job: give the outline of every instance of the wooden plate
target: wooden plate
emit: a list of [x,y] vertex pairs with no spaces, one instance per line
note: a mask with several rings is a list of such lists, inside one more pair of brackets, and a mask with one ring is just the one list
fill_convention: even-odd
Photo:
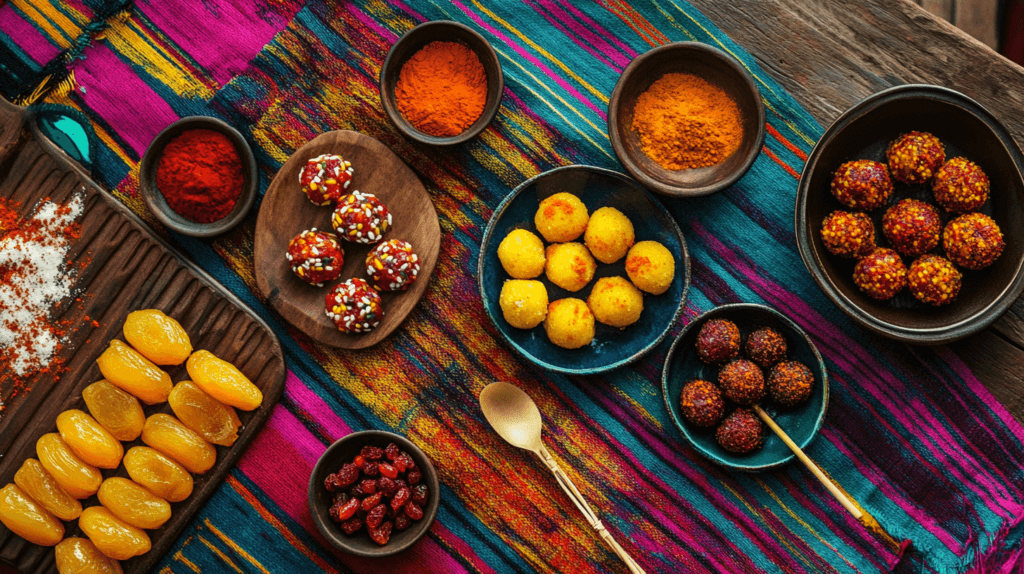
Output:
[[[121,328],[129,311],[155,307],[180,321],[197,349],[207,349],[238,366],[264,393],[263,406],[251,412],[238,411],[244,426],[233,447],[216,446],[217,464],[205,474],[195,475],[193,495],[181,502],[171,504],[172,518],[159,529],[148,531],[153,547],[148,553],[122,562],[125,574],[147,573],[159,561],[221,482],[267,419],[283,392],[286,369],[280,344],[270,328],[230,292],[155,235],[148,226],[114,198],[93,183],[85,172],[37,131],[29,113],[0,99],[0,163],[6,167],[0,178],[0,197],[18,201],[21,215],[30,214],[38,201],[46,197],[63,205],[76,193],[84,193],[81,237],[72,243],[70,257],[84,266],[79,269],[74,287],[82,301],[68,300],[56,310],[52,319],[72,324],[60,356],[68,370],[56,382],[51,374],[36,374],[26,382],[31,391],[10,401],[11,373],[0,366],[0,396],[9,403],[0,418],[0,485],[9,483],[25,458],[35,457],[35,441],[45,433],[56,432],[55,417],[65,409],[86,409],[80,391],[102,377],[94,361],[113,338],[123,338]],[[0,561],[26,573],[56,573],[53,549],[30,544],[0,525]],[[175,383],[188,377],[184,366],[166,368]],[[160,412],[173,414],[167,403],[143,407],[147,416]],[[65,523],[66,536],[83,536],[75,521]],[[128,475],[122,465],[115,469],[101,471],[104,478]],[[82,501],[85,507],[99,505],[95,496]],[[138,440],[124,444],[125,449],[144,444]],[[86,317],[99,323],[91,326]]]
[[[423,295],[437,262],[441,237],[440,227],[431,198],[414,172],[389,148],[374,138],[353,131],[333,131],[318,136],[297,150],[279,171],[267,189],[258,218],[255,236],[255,267],[258,286],[270,305],[289,323],[315,340],[334,347],[356,349],[372,346],[388,336],[401,324]],[[405,292],[382,293],[385,315],[379,326],[369,333],[354,335],[341,333],[325,313],[325,298],[334,285],[352,277],[367,278],[365,267],[366,255],[375,245],[363,245],[343,241],[344,265],[340,279],[318,288],[303,282],[293,274],[284,255],[291,240],[302,231],[312,228],[331,231],[332,208],[316,206],[303,194],[298,183],[299,173],[308,160],[324,153],[338,154],[352,163],[354,174],[350,189],[375,194],[393,215],[393,226],[384,239],[400,239],[411,243],[422,263],[417,281]]]

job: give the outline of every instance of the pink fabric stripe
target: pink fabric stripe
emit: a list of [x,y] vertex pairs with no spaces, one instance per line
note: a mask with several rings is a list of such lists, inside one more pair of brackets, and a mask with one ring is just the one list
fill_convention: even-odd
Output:
[[0,5],[0,30],[14,40],[16,44],[40,66],[45,65],[62,50],[52,43],[26,19],[14,9],[12,5],[7,3]]
[[995,415],[1006,425],[1013,435],[1019,439],[1024,441],[1024,425],[1012,416],[1002,403],[997,400],[991,393],[970,370],[962,360],[946,347],[936,347],[936,351],[955,371],[973,392],[981,398],[992,410]]
[[576,43],[597,59],[603,62],[619,73],[628,65],[635,54],[632,50],[627,50],[628,55],[624,55],[609,44],[606,38],[616,38],[593,20],[578,11],[569,4],[567,8],[576,14],[570,17],[562,6],[551,0],[537,0],[537,4],[547,10],[550,14],[543,16],[548,22],[557,27],[564,30],[563,25],[567,27],[586,44]]
[[[285,387],[286,396],[302,411],[318,424],[333,441],[353,432],[351,428],[333,411],[328,404],[311,390],[292,372],[288,371]],[[324,450],[321,444],[320,449]]]
[[362,11],[354,4],[347,4],[347,10],[361,22],[365,26],[381,37],[393,42],[397,40],[398,35],[382,26],[374,19]]

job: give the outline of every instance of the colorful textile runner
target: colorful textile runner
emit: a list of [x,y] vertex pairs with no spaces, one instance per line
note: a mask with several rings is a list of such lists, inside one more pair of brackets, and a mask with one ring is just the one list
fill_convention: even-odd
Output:
[[[357,130],[384,141],[414,168],[433,197],[444,233],[440,262],[425,298],[397,334],[370,350],[347,353],[316,345],[281,321],[257,296],[252,261],[256,211],[234,232],[209,242],[175,235],[171,240],[268,320],[282,340],[290,370],[285,397],[251,448],[162,562],[160,572],[532,572],[624,572],[623,567],[591,531],[538,460],[503,443],[485,424],[475,397],[492,380],[514,381],[534,397],[545,417],[547,445],[617,537],[648,572],[944,572],[1019,567],[1024,501],[1024,430],[948,349],[909,347],[875,337],[855,325],[818,290],[797,254],[792,221],[797,176],[821,128],[752,58],[693,8],[679,0],[633,6],[620,0],[591,3],[565,0],[385,2],[302,2],[298,0],[138,0],[121,12],[98,0],[10,0],[0,7],[0,88],[7,98],[28,94],[57,70],[36,101],[75,107],[92,121],[98,138],[94,177],[139,214],[148,217],[137,191],[137,163],[147,144],[164,126],[185,115],[214,115],[242,130],[258,157],[262,190],[295,148],[333,128]],[[681,40],[705,41],[738,57],[756,77],[766,107],[769,129],[763,152],[745,178],[725,192],[694,200],[663,200],[682,226],[692,255],[693,284],[682,323],[721,303],[759,301],[784,311],[809,333],[827,361],[833,387],[825,426],[806,452],[895,537],[911,541],[914,549],[902,555],[863,528],[798,463],[754,476],[722,470],[686,446],[666,414],[658,381],[668,342],[634,365],[595,378],[563,376],[532,367],[503,345],[480,305],[474,276],[481,235],[494,206],[518,183],[544,170],[577,162],[621,170],[606,135],[606,107],[616,79],[632,58],[658,44]],[[443,484],[439,518],[426,539],[405,554],[377,561],[336,554],[322,540],[307,513],[306,485],[312,466],[327,444],[348,432],[371,427],[404,433],[433,457]],[[505,72],[504,102],[491,128],[469,143],[449,148],[425,147],[400,137],[384,116],[377,89],[379,69],[393,41],[420,21],[452,19],[473,26],[495,46]]]

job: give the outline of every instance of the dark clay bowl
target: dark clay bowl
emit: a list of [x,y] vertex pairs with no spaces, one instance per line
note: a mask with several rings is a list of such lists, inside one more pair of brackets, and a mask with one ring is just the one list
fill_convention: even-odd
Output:
[[[441,20],[422,23],[407,32],[397,40],[389,52],[380,72],[380,95],[383,106],[390,121],[404,136],[419,142],[434,145],[451,145],[464,142],[480,134],[494,118],[500,105],[503,93],[503,75],[497,54],[485,38],[468,26],[452,21]],[[454,41],[464,44],[476,53],[487,75],[487,97],[483,112],[476,122],[459,135],[451,137],[436,137],[420,131],[407,121],[398,108],[395,92],[401,70],[406,61],[426,45],[435,41]]]
[[[765,442],[760,450],[747,454],[734,454],[720,447],[715,438],[715,427],[703,428],[691,424],[680,414],[679,401],[683,385],[692,379],[701,378],[717,384],[718,366],[704,364],[696,353],[696,343],[701,327],[710,319],[726,319],[735,323],[740,330],[745,344],[747,335],[760,327],[771,327],[786,338],[789,359],[801,362],[811,370],[815,378],[815,385],[811,396],[807,402],[792,408],[781,407],[766,399],[761,401],[761,406],[772,418],[801,448],[805,448],[817,435],[827,412],[829,397],[829,387],[827,370],[821,357],[813,343],[803,330],[788,318],[770,307],[754,304],[731,304],[721,306],[704,313],[688,324],[674,342],[666,358],[662,376],[663,397],[671,418],[687,442],[701,454],[713,462],[735,470],[758,472],[788,463],[795,457],[787,446],[770,430],[765,427]],[[726,414],[736,407],[727,401]]]
[[[626,170],[643,185],[657,192],[674,197],[692,197],[712,194],[728,187],[740,179],[750,168],[760,152],[765,136],[765,115],[762,101],[753,78],[737,59],[718,49],[698,42],[677,42],[655,48],[635,58],[623,72],[614,89],[608,108],[608,131],[613,148]],[[739,148],[724,161],[716,165],[697,169],[675,170],[664,169],[642,151],[639,137],[632,125],[636,100],[656,81],[668,73],[684,73],[698,76],[723,89],[738,105],[742,118],[743,136]]]
[[[192,116],[183,118],[171,124],[157,135],[145,151],[139,167],[139,189],[146,206],[165,227],[182,234],[197,237],[211,237],[225,233],[240,223],[252,207],[257,194],[258,180],[256,161],[250,146],[238,131],[220,119],[204,116]],[[196,223],[180,215],[170,208],[156,184],[156,172],[163,150],[170,141],[182,133],[194,129],[207,129],[221,132],[232,141],[240,157],[242,164],[243,183],[240,195],[232,211],[222,219],[209,223]]]
[[[873,94],[844,113],[826,131],[809,155],[799,183],[796,202],[795,225],[799,250],[804,263],[824,293],[848,315],[863,326],[886,337],[917,344],[942,344],[974,334],[994,322],[1017,298],[1024,287],[1024,184],[1021,174],[1024,156],[1004,126],[982,106],[956,91],[929,85],[904,85]],[[834,171],[846,161],[865,158],[886,163],[885,152],[889,143],[899,135],[912,130],[931,132],[943,142],[947,158],[963,156],[977,163],[991,179],[991,196],[980,211],[992,217],[1002,229],[1006,245],[1001,257],[990,267],[977,271],[962,269],[962,288],[956,302],[938,308],[918,301],[906,290],[889,301],[875,301],[860,291],[853,281],[854,260],[837,257],[828,252],[820,238],[820,224],[834,210],[846,209],[829,192]],[[910,197],[936,204],[929,185],[914,186],[897,183],[891,202],[871,213],[879,246],[890,246],[882,233],[881,218],[887,208],[900,199]],[[940,208],[944,224],[951,218]],[[933,253],[944,255],[941,243]]]
[[[369,558],[390,556],[408,549],[427,533],[435,519],[439,506],[439,483],[436,470],[425,453],[406,438],[390,432],[375,430],[368,430],[350,434],[336,441],[323,453],[312,471],[309,483],[308,503],[313,520],[320,532],[332,546],[344,552]],[[324,487],[324,481],[328,475],[337,472],[343,464],[351,462],[364,446],[374,446],[384,448],[392,442],[411,456],[423,475],[422,483],[428,485],[430,492],[423,518],[404,531],[399,532],[393,530],[388,544],[381,546],[370,539],[365,527],[351,536],[346,535],[329,517],[329,510],[333,502],[333,495]]]

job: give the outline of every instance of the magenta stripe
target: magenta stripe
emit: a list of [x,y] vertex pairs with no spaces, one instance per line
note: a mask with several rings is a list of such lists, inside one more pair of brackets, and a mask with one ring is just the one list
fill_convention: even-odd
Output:
[[0,31],[6,34],[28,55],[39,65],[44,65],[60,53],[60,48],[51,42],[10,4],[0,4]]
[[550,24],[561,31],[577,45],[603,64],[617,72],[621,72],[631,60],[613,52],[611,47],[599,36],[593,33],[586,26],[569,16],[556,5],[549,1],[542,0],[535,2],[528,0],[523,0],[528,4],[542,17]]
[[[603,27],[585,13],[579,10],[571,0],[568,2],[562,1],[558,3],[569,11],[573,16],[581,22],[589,29],[593,29],[599,33],[603,41],[609,40],[617,46],[620,51],[626,54],[627,58],[627,64],[640,53],[635,50],[627,43],[620,39],[619,36]],[[541,0],[548,3],[551,0]]]
[[978,397],[982,399],[1013,435],[1024,442],[1024,425],[1012,416],[1003,404],[996,399],[991,393],[970,370],[962,360],[946,347],[936,347],[936,351]]
[[366,14],[353,4],[347,4],[348,11],[365,26],[381,37],[392,43],[396,41],[398,37],[396,33],[382,26],[374,19]]
[[289,370],[286,378],[285,393],[289,400],[311,420],[321,427],[331,440],[336,440],[352,432],[352,430],[333,410],[325,401],[305,385],[293,372]]

